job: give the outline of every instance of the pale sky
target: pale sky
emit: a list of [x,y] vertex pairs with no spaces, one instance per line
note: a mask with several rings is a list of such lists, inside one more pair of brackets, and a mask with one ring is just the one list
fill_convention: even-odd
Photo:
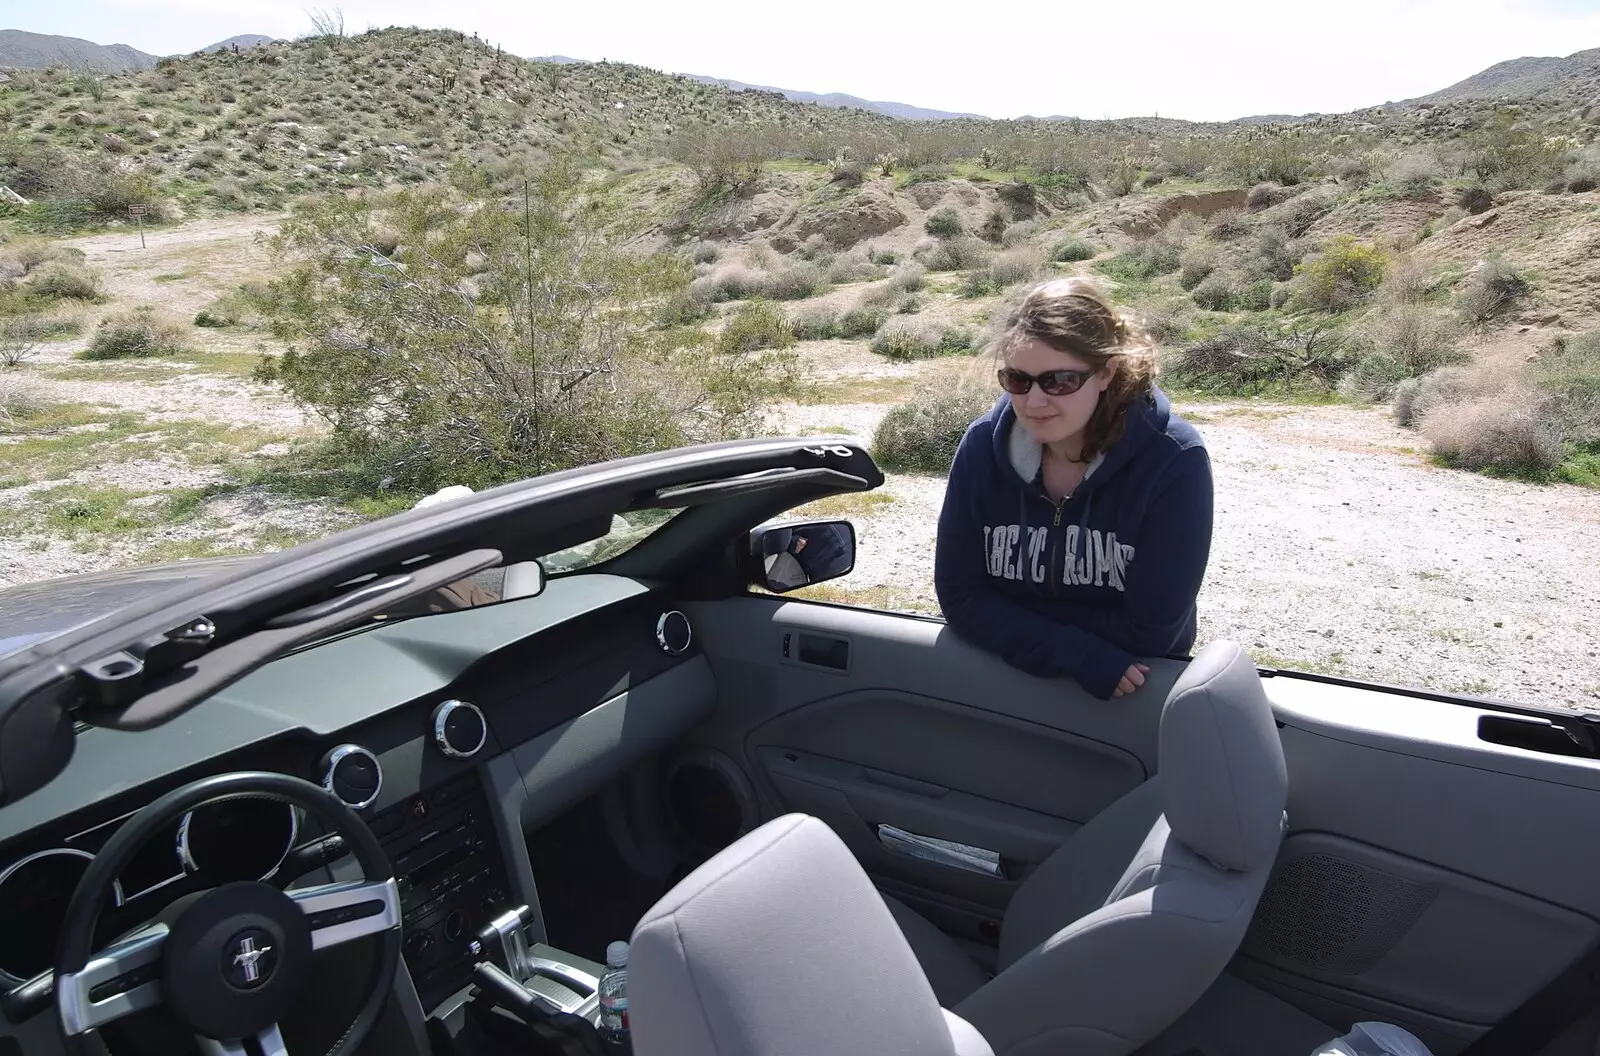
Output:
[[[1430,93],[1507,58],[1558,55],[1600,47],[1600,0],[1189,0],[1148,0],[1138,3],[1013,0],[1007,4],[820,0],[781,4],[728,0],[610,0],[606,2],[347,0],[341,6],[348,32],[395,25],[472,31],[516,54],[605,59],[799,90],[830,92],[1003,118],[1060,114],[1090,118],[1158,115],[1218,121],[1264,113],[1339,112]],[[123,43],[153,54],[183,53],[243,32],[290,38],[305,34],[314,2],[286,0],[0,0],[0,27],[75,36],[101,43]]]

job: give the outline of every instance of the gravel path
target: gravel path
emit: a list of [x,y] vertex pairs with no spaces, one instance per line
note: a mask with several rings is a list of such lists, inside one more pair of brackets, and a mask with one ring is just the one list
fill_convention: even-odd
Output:
[[[1207,404],[1188,409],[1212,452],[1216,482],[1216,523],[1211,561],[1201,597],[1200,640],[1231,639],[1244,642],[1263,665],[1274,663],[1377,681],[1488,695],[1527,704],[1600,708],[1600,561],[1600,494],[1571,486],[1539,486],[1434,468],[1419,453],[1419,437],[1394,427],[1382,411],[1363,408]],[[939,478],[890,476],[885,489],[896,500],[856,519],[861,549],[857,569],[842,586],[886,592],[889,606],[904,611],[936,612],[931,576],[936,522],[945,484]],[[805,433],[845,424],[868,438],[886,407],[784,407],[781,427]]]

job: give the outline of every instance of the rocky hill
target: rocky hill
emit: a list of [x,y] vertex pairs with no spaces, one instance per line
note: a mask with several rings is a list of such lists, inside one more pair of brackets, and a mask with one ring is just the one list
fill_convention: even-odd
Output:
[[1502,62],[1435,93],[1408,101],[1413,104],[1526,99],[1560,99],[1583,105],[1600,104],[1600,47],[1561,57],[1524,57]]
[[42,69],[57,65],[100,73],[118,73],[130,70],[150,69],[156,65],[157,57],[122,44],[102,45],[78,38],[34,33],[12,29],[0,30],[0,68]]

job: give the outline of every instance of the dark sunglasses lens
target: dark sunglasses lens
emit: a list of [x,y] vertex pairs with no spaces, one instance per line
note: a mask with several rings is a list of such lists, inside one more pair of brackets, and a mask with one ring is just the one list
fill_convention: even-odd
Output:
[[1033,380],[1030,376],[1012,368],[1004,368],[999,371],[999,380],[1002,388],[1010,394],[1023,395],[1027,393],[1032,386]]
[[1051,371],[1041,375],[1038,379],[1042,389],[1048,394],[1054,396],[1068,395],[1077,391],[1086,379],[1086,375],[1076,371]]

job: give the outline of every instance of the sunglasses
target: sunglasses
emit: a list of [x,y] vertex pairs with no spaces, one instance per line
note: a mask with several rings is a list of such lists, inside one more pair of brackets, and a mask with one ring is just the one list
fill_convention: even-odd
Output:
[[1036,383],[1044,393],[1053,396],[1069,395],[1079,390],[1083,384],[1096,374],[1097,370],[1058,369],[1044,372],[1036,376],[1010,367],[1004,367],[997,372],[1001,387],[1008,393],[1019,396],[1026,395]]

